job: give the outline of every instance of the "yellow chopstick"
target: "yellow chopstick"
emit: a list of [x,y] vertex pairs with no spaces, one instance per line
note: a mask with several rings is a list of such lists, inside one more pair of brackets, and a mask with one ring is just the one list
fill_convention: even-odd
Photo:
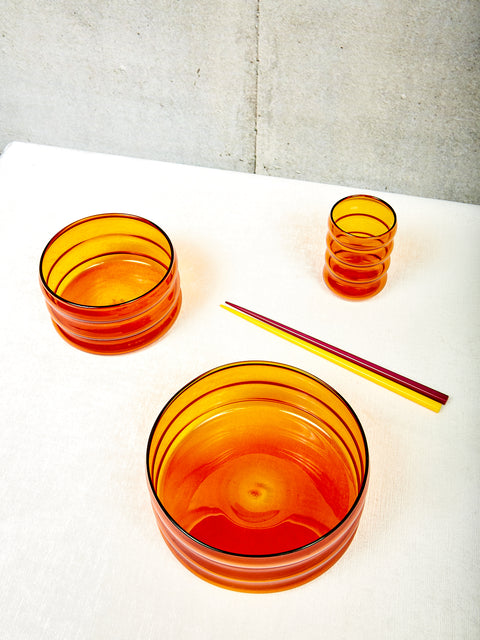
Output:
[[361,366],[348,361],[341,357],[324,350],[301,339],[269,325],[238,310],[224,305],[219,305],[224,309],[251,323],[256,325],[266,330],[323,358],[357,374],[369,380],[437,413],[441,410],[442,404],[425,396],[398,383],[390,380]]

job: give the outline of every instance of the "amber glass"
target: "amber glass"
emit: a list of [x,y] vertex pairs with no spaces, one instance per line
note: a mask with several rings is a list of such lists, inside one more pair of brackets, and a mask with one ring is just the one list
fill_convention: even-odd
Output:
[[159,227],[147,220],[131,215],[111,213],[88,217],[71,224],[55,235],[46,246],[40,261],[40,282],[49,312],[55,327],[63,338],[76,347],[96,354],[118,354],[132,351],[145,346],[162,336],[175,321],[181,307],[181,294],[177,259],[170,239]]
[[385,287],[396,228],[396,213],[386,202],[368,195],[354,195],[343,199],[336,203],[332,209],[328,223],[327,246],[323,276],[327,285],[335,294],[348,299],[367,299],[379,293]]
[[251,361],[230,364],[205,373],[180,390],[164,408],[153,427],[147,447],[147,474],[151,500],[159,528],[168,546],[179,560],[195,574],[216,585],[240,591],[267,592],[287,589],[309,581],[333,565],[348,547],[357,529],[365,501],[368,473],[368,451],[364,432],[352,409],[331,387],[304,371],[277,363]]

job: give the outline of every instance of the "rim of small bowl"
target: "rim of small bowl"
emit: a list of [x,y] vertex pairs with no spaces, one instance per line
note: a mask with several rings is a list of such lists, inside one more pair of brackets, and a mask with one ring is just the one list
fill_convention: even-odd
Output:
[[[148,295],[163,283],[172,270],[176,254],[172,243],[169,237],[163,229],[148,219],[133,214],[121,213],[101,213],[79,219],[67,225],[58,231],[47,243],[42,252],[39,263],[39,272],[42,285],[54,298],[77,308],[90,309],[105,309],[126,306],[143,298]],[[168,268],[161,280],[150,289],[139,296],[123,302],[105,305],[91,305],[78,303],[63,297],[54,292],[46,282],[42,269],[42,265],[45,254],[48,249],[58,237],[64,233],[67,229],[72,228],[87,221],[103,217],[109,217],[128,218],[143,222],[157,229],[166,239],[171,250],[171,256]]]
[[360,237],[343,229],[337,224],[333,218],[333,211],[339,204],[347,200],[358,198],[364,198],[376,201],[386,206],[393,214],[393,224],[383,233],[376,235],[368,236],[368,239],[374,238],[375,239],[381,238],[390,233],[396,228],[397,222],[397,216],[395,211],[392,206],[382,199],[368,194],[352,194],[337,201],[332,207],[330,211],[330,222],[341,232],[350,237],[358,239]]
[[[272,361],[254,360],[248,360],[229,363],[213,368],[199,375],[186,384],[169,399],[157,417],[151,430],[146,449],[146,465],[147,475],[150,491],[159,506],[165,515],[173,525],[192,541],[204,548],[226,556],[230,556],[246,558],[269,558],[280,557],[303,551],[325,540],[337,531],[350,517],[365,492],[369,473],[369,453],[367,439],[362,425],[357,415],[348,402],[331,386],[316,376],[304,370],[294,366]],[[291,370],[306,376],[329,390],[343,402],[354,418],[359,428],[365,448],[365,469],[362,481],[356,497],[350,508],[343,518],[331,529],[322,536],[307,544],[284,551],[267,554],[247,554],[227,551],[204,542],[189,533],[171,516],[162,503],[154,489],[149,466],[149,455],[152,439],[159,421],[169,406],[187,389],[195,384],[200,380],[209,376],[221,370],[249,365],[263,365]]]

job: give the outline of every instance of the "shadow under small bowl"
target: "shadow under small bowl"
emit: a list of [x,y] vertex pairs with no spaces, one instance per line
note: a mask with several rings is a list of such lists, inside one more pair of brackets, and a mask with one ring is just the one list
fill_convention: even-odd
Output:
[[248,361],[229,364],[209,371],[189,383],[170,400],[158,417],[151,432],[147,449],[147,477],[151,501],[159,529],[172,553],[194,574],[218,586],[246,592],[273,592],[295,587],[314,578],[332,566],[346,550],[355,535],[365,503],[369,471],[368,450],[365,435],[356,415],[342,397],[321,380],[301,370],[280,363]]
[[177,258],[170,239],[158,226],[143,218],[127,214],[109,213],[84,218],[69,225],[57,233],[46,246],[40,259],[40,281],[42,290],[53,324],[62,337],[75,347],[96,354],[118,354],[133,351],[149,344],[161,337],[173,324],[181,308],[181,294]]

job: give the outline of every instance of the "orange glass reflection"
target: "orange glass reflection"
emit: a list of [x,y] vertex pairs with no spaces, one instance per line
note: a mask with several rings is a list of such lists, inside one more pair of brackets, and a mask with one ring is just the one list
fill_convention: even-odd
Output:
[[114,354],[128,352],[147,345],[162,336],[176,319],[182,303],[176,254],[168,237],[160,228],[146,219],[124,214],[101,214],[80,220],[68,226],[55,235],[45,248],[40,261],[40,283],[55,329],[70,343],[80,349],[99,354]]
[[393,239],[396,232],[396,215],[393,209],[384,201],[368,195],[354,195],[340,200],[332,209],[328,223],[327,246],[323,276],[328,287],[339,296],[350,299],[365,299],[374,296],[384,288],[387,280],[387,272],[393,247]]
[[346,402],[330,387],[307,373],[285,365],[265,362],[244,362],[224,366],[204,374],[182,389],[165,407],[152,430],[147,451],[147,472],[152,503],[160,530],[170,548],[180,561],[197,575],[217,585],[243,591],[275,591],[294,587],[313,578],[327,569],[343,554],[355,534],[365,500],[368,471],[368,451],[362,427]]

